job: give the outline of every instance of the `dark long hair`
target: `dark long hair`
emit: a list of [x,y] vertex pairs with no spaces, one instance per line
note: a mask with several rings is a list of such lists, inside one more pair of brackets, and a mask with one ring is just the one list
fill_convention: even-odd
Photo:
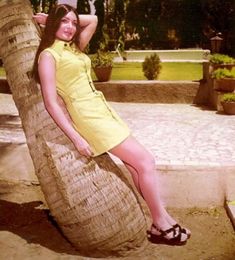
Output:
[[54,42],[56,38],[56,33],[59,29],[62,18],[71,11],[74,12],[77,18],[78,23],[77,24],[76,32],[72,40],[72,41],[78,48],[79,44],[80,29],[79,20],[79,16],[76,9],[73,7],[69,5],[65,4],[61,4],[56,6],[50,11],[50,12],[47,18],[45,27],[35,58],[33,67],[33,71],[32,73],[37,82],[40,82],[40,80],[38,72],[38,59],[41,52],[45,49],[53,45]]

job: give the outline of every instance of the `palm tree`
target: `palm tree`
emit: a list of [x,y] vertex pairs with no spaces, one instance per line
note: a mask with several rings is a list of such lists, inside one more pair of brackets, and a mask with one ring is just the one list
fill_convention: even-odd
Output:
[[127,255],[130,250],[144,245],[146,222],[137,197],[123,175],[118,168],[107,154],[101,156],[95,159],[87,159],[80,156],[71,143],[50,117],[45,109],[40,92],[40,88],[31,77],[31,72],[36,50],[40,40],[40,33],[32,19],[32,10],[28,0],[1,0],[0,5],[0,57],[2,57],[8,80],[14,100],[20,116],[30,152],[38,179],[52,215],[67,238],[82,254],[94,256],[119,255]]

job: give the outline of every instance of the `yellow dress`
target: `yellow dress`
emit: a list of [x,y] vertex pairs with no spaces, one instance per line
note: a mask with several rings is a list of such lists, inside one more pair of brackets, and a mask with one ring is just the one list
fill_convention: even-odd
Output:
[[89,57],[64,41],[56,40],[52,46],[43,51],[49,51],[53,56],[56,62],[56,86],[58,94],[63,98],[73,123],[74,128],[85,138],[90,145],[95,156],[99,155],[108,151],[126,139],[130,135],[130,131],[126,124],[121,119],[115,111],[109,106],[104,97],[102,92],[96,90],[91,78],[91,62]]

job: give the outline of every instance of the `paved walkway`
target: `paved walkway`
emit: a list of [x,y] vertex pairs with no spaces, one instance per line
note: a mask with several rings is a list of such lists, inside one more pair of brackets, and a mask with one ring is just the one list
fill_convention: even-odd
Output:
[[[162,166],[166,165],[205,166],[230,166],[235,167],[235,116],[229,116],[224,114],[220,114],[213,110],[204,109],[193,105],[185,104],[161,104],[125,103],[109,102],[127,123],[138,140],[154,153],[157,159],[157,164]],[[0,113],[1,117],[0,140],[2,142],[21,143],[25,141],[20,125],[20,121],[17,117],[10,123],[16,125],[9,128],[3,125],[3,117],[17,116],[18,114],[10,95],[0,94]]]
[[112,102],[112,104],[126,121],[139,141],[151,150],[155,154],[159,165],[174,165],[231,166],[235,166],[235,116],[230,116],[222,114],[191,105],[186,104],[135,104],[131,103],[125,104]]

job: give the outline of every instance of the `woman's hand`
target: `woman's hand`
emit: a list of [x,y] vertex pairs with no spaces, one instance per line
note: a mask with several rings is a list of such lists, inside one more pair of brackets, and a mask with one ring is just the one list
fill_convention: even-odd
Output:
[[91,157],[93,154],[93,153],[90,146],[86,140],[79,135],[74,139],[72,140],[75,147],[81,155],[83,155],[87,157]]
[[38,13],[35,15],[33,15],[34,20],[39,24],[44,25],[46,24],[46,20],[48,15],[44,13]]

